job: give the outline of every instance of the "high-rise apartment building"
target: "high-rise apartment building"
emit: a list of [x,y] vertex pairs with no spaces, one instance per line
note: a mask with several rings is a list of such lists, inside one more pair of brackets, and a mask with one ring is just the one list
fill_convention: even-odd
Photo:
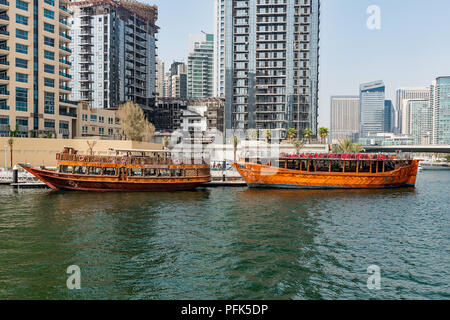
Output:
[[173,62],[170,69],[170,74],[168,77],[168,88],[167,97],[182,99],[187,99],[187,67],[185,63],[179,62]]
[[360,128],[359,115],[359,96],[331,96],[331,136],[334,141],[349,139],[356,141],[359,133]]
[[384,111],[384,120],[383,131],[386,133],[393,133],[394,131],[395,114],[394,107],[391,100],[385,100]]
[[373,135],[384,132],[385,98],[385,86],[383,81],[375,81],[370,83],[362,84],[360,88],[360,137],[366,137],[370,135]]
[[69,72],[71,65],[68,58],[71,52],[69,45],[71,38],[68,33],[69,29],[68,19],[71,14],[67,7],[69,0],[1,0],[0,5],[0,136],[9,136],[11,130],[16,132],[18,137],[30,137],[57,136],[61,138],[69,138],[76,118],[76,103],[69,101],[70,88],[69,83],[71,79]]
[[71,2],[74,13],[71,23],[73,40],[71,45],[73,66],[71,73],[73,80],[73,86],[72,99],[77,100],[89,101],[94,108],[116,108],[123,102],[132,101],[138,104],[145,110],[152,105],[155,97],[156,61],[156,35],[159,29],[156,25],[157,15],[157,7],[130,0],[97,0],[93,1],[81,1]]
[[396,93],[396,118],[395,116],[396,133],[400,133],[405,135],[409,134],[408,123],[409,123],[410,115],[407,104],[405,104],[405,100],[414,99],[425,100],[429,100],[430,92],[429,88],[399,88]]
[[409,134],[413,139],[415,144],[424,145],[431,144],[432,139],[432,135],[433,125],[432,126],[433,114],[429,100],[417,100],[411,99],[406,101],[409,117],[408,126]]
[[188,57],[187,76],[187,84],[188,98],[205,98],[213,96],[213,77],[214,75],[213,70],[214,38],[214,34],[203,34],[199,41],[196,41],[193,45]]
[[156,92],[158,97],[165,97],[165,83],[164,85],[165,77],[165,66],[164,61],[158,58],[156,58]]
[[433,144],[446,144],[450,145],[450,77],[439,77],[433,81],[430,90],[430,102],[433,114],[432,125],[433,123],[433,135],[432,140]]
[[216,0],[215,13],[215,86],[216,96],[226,97],[225,117],[226,129],[272,129],[274,138],[279,135],[283,138],[288,127],[302,131],[307,128],[317,131],[319,40],[320,0]]

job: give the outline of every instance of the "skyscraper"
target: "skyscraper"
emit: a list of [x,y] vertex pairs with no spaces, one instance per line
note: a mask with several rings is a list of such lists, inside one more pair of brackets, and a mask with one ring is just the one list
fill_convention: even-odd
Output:
[[76,105],[69,100],[71,78],[68,73],[71,66],[69,59],[71,52],[68,46],[70,42],[68,18],[72,14],[67,8],[69,0],[35,1],[0,1],[0,136],[9,136],[9,129],[16,130],[19,137],[38,137],[50,135],[68,139],[73,122],[76,117]]
[[179,62],[173,62],[170,69],[170,75],[168,81],[169,84],[168,89],[168,97],[186,99],[187,97],[187,68],[185,63]]
[[432,126],[433,114],[429,100],[416,100],[412,99],[407,101],[407,108],[409,111],[409,118],[408,125],[409,135],[411,135],[414,140],[414,144],[423,145],[430,144],[432,139],[432,134],[433,124]]
[[225,116],[226,129],[273,129],[273,137],[285,135],[286,129],[292,127],[300,131],[309,128],[317,132],[319,41],[320,0],[216,0],[215,15],[216,20],[215,53],[215,95],[226,98]]
[[430,89],[430,103],[432,108],[433,116],[433,138],[432,140],[433,144],[450,144],[450,76],[448,77],[439,77],[435,80],[434,80]]
[[331,96],[331,136],[333,140],[341,140],[350,139],[356,141],[359,131],[360,127],[359,116],[359,96]]
[[188,63],[187,84],[188,98],[205,98],[213,96],[213,64],[214,42],[214,34],[203,34],[201,40],[194,43],[188,57]]
[[384,81],[376,81],[360,85],[360,137],[366,137],[370,134],[373,135],[384,132],[385,88]]
[[156,58],[156,92],[159,97],[165,97],[165,93],[164,89],[165,87],[164,83],[165,79],[165,66],[164,61],[158,58]]
[[396,133],[409,134],[408,124],[410,117],[409,111],[404,101],[410,99],[429,100],[430,92],[428,88],[399,88],[396,93],[396,118],[395,116]]
[[73,41],[71,45],[73,66],[71,73],[73,80],[73,86],[72,99],[89,101],[94,108],[114,108],[126,101],[132,101],[140,105],[145,110],[152,104],[155,96],[156,59],[157,7],[144,4],[134,1],[122,0],[116,1],[99,0],[95,1],[80,1],[71,3],[74,14],[71,24]]
[[390,133],[394,132],[394,131],[395,111],[391,100],[385,100],[384,113],[384,120],[383,131],[386,133]]

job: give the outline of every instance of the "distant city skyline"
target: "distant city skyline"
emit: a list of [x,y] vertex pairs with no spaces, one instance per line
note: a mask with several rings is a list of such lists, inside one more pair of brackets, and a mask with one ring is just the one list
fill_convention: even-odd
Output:
[[[415,0],[407,1],[371,0],[338,0],[321,0],[321,9],[319,107],[319,126],[330,126],[330,98],[334,95],[358,95],[359,84],[382,79],[386,86],[386,99],[395,101],[397,89],[405,87],[427,87],[437,77],[450,75],[450,62],[447,57],[450,50],[450,44],[444,40],[450,35],[450,23],[446,16],[450,9],[450,2],[442,0],[434,0],[432,6],[428,6],[425,15],[423,1]],[[158,5],[159,9],[158,24],[161,28],[158,38],[158,56],[169,66],[174,60],[187,62],[188,34],[203,32],[214,33],[214,0],[183,1],[179,0],[142,0],[146,3]],[[378,5],[381,10],[381,30],[369,30],[365,24],[369,16],[365,10],[371,5]]]

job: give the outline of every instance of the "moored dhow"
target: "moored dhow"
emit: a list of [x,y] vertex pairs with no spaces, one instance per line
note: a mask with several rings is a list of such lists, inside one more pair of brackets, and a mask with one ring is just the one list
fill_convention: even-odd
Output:
[[371,154],[313,154],[306,153],[299,155],[291,155],[281,154],[278,160],[264,164],[260,161],[251,161],[247,158],[233,164],[244,179],[249,187],[254,188],[316,189],[361,189],[407,187],[414,187],[418,170],[419,160],[397,159],[394,155]]
[[57,171],[33,168],[29,165],[21,164],[24,169],[31,173],[50,187],[55,190],[102,191],[150,192],[163,191],[177,191],[192,190],[204,183],[211,181],[210,166],[202,159],[180,159],[173,157],[171,151],[149,150],[124,150],[114,149],[116,156],[80,155],[72,148],[65,148],[63,152],[56,154],[57,165]]

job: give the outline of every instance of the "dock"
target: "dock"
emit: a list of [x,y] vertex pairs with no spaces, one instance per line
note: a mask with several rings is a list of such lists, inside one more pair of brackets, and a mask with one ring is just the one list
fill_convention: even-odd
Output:
[[45,183],[39,182],[25,182],[21,183],[12,183],[9,185],[16,189],[30,189],[45,188],[49,188]]

